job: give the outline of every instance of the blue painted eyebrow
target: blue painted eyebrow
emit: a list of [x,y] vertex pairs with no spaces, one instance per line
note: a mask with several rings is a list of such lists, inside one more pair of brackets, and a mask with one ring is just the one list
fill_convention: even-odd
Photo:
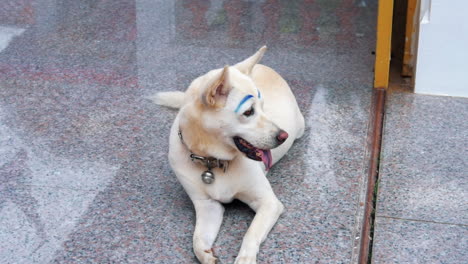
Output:
[[261,98],[261,94],[259,89],[257,89],[258,91],[258,98],[260,99]]
[[242,105],[243,104],[250,99],[254,97],[253,95],[246,95],[241,101],[237,107],[236,106],[235,112],[237,113],[240,109],[240,108]]

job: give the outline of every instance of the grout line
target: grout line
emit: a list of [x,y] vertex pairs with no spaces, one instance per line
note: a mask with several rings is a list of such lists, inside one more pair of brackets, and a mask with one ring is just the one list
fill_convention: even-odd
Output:
[[[55,189],[64,190],[78,191],[90,193],[102,193],[100,192],[112,193],[116,192],[121,193],[134,193],[134,191],[129,191],[128,188],[126,190],[114,189],[108,189],[108,186],[102,189],[93,189],[87,188],[73,187],[57,185],[50,185],[34,184],[26,183],[28,184],[24,184],[20,185],[23,186],[33,188]],[[130,187],[135,187],[140,188],[144,186],[140,186],[135,185]]]
[[56,189],[67,190],[79,191],[90,192],[98,192],[101,190],[95,189],[97,190],[92,189],[82,188],[78,188],[65,186],[55,185],[50,185],[34,184],[27,183],[20,185],[23,186],[34,188]]
[[377,216],[378,218],[382,218],[399,220],[410,221],[426,223],[440,224],[447,225],[452,225],[464,227],[468,227],[468,224],[459,224],[455,223],[441,222],[429,220],[416,219],[404,218],[388,216]]
[[385,97],[386,93],[385,89],[374,88],[371,117],[372,126],[369,135],[371,142],[370,150],[371,154],[369,162],[368,180],[365,204],[365,209],[362,229],[358,263],[361,264],[366,264],[371,262],[372,254],[372,248],[375,214],[376,197],[377,193],[375,189],[379,174],[379,160],[381,149],[382,132],[384,111],[385,107]]

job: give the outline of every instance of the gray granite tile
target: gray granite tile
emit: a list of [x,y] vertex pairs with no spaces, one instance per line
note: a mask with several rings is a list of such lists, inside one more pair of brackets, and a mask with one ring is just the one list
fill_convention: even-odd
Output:
[[5,113],[1,107],[0,110],[0,189],[6,189],[16,186],[28,185],[58,187],[63,187],[72,189],[91,190],[102,190],[113,178],[118,170],[118,166],[113,166],[101,161],[90,161],[75,159],[64,158],[49,152],[45,149],[40,147],[40,140],[34,139],[30,141],[19,136],[15,131],[4,124],[5,117]]
[[16,186],[0,190],[0,263],[48,263],[54,259],[55,252],[62,247],[62,244],[78,223],[90,204],[92,204],[97,192],[57,188],[30,186]]
[[[266,43],[270,48],[262,62],[280,72],[289,83],[307,120],[306,134],[268,175],[276,193],[287,209],[260,250],[259,261],[265,263],[348,263],[355,259],[363,206],[359,205],[365,192],[366,158],[366,135],[371,95],[376,1],[307,1],[291,3],[287,1],[169,1],[135,0],[86,2],[41,0],[34,4],[7,0],[0,3],[0,22],[26,30],[11,39],[8,45],[0,54],[0,177],[2,190],[22,188],[64,190],[93,195],[85,210],[77,205],[78,220],[55,241],[62,241],[49,262],[62,263],[108,262],[135,263],[195,263],[191,247],[194,218],[193,206],[167,164],[167,137],[175,112],[152,104],[146,97],[163,90],[184,90],[194,78],[211,69],[238,62]],[[227,206],[226,217],[214,249],[223,262],[232,263],[253,214],[246,205],[235,203]],[[15,247],[27,247],[28,259],[35,254],[27,242],[18,242]],[[29,234],[35,227],[25,225],[23,233]],[[13,213],[17,210],[7,204],[6,210]],[[12,234],[13,227],[1,232]],[[60,203],[51,198],[46,203]]]
[[194,212],[190,201],[184,194],[182,188],[175,182],[160,184],[157,189],[152,190],[146,189],[128,192],[106,191],[100,192],[89,207],[71,234],[67,237],[62,246],[56,253],[53,263],[81,263],[86,262],[101,263],[190,263],[195,261],[191,248]]
[[468,258],[468,227],[465,225],[452,225],[427,222],[411,221],[400,219],[394,219],[381,217],[377,217],[376,222],[372,260],[373,264],[384,263],[410,263],[419,264],[428,263],[461,264],[465,263]]
[[468,141],[468,99],[460,98],[417,95],[406,93],[394,93],[389,95],[384,128],[381,162],[381,171],[377,210],[377,215],[460,224],[468,224],[468,151],[467,147]]

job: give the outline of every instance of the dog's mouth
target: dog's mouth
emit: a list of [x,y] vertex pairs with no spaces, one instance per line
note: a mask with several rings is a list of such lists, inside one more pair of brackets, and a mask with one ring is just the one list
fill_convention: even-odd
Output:
[[254,160],[263,162],[267,172],[272,166],[272,160],[271,151],[269,150],[265,150],[257,148],[243,138],[237,136],[233,138],[235,144],[239,150],[240,151],[246,154],[247,157]]

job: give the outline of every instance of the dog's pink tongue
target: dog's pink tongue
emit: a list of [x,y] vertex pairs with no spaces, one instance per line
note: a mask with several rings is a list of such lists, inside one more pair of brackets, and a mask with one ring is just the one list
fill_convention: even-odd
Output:
[[262,160],[265,166],[266,171],[268,171],[272,166],[272,160],[271,151],[269,150],[261,150],[262,152]]

